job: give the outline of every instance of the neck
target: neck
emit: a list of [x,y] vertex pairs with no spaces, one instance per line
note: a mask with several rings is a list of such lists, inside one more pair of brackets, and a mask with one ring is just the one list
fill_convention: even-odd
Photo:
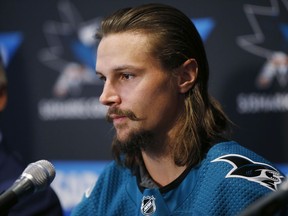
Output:
[[152,157],[147,154],[144,152],[142,152],[143,160],[146,168],[148,172],[154,181],[161,187],[165,186],[172,182],[176,179],[183,173],[186,168],[186,166],[182,166],[180,167],[175,164],[173,158],[171,155],[167,156],[163,156],[158,158]]
[[[154,181],[161,187],[165,186],[169,184],[179,177],[185,170],[188,166],[176,166],[174,159],[174,151],[172,146],[177,144],[175,138],[179,133],[180,127],[181,129],[182,124],[178,125],[177,125],[167,133],[162,136],[158,134],[158,138],[154,140],[153,148],[146,149],[146,151],[142,151],[142,155],[145,166],[149,174]],[[159,145],[155,144],[157,143],[162,143]],[[158,148],[155,147],[158,146]]]

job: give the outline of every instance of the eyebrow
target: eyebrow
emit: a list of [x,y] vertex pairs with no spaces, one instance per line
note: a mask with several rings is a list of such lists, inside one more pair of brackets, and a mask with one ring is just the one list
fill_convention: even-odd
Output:
[[[118,66],[112,69],[113,72],[120,72],[124,70],[130,69],[131,71],[131,69],[139,71],[139,70],[143,70],[141,68],[130,65],[120,65],[122,66]],[[95,70],[96,72],[96,74],[98,74],[102,75],[103,74],[99,71]]]

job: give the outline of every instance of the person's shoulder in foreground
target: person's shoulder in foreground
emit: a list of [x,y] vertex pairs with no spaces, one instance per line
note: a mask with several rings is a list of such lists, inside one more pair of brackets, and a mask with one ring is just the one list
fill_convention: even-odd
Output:
[[[44,191],[41,191],[29,196],[21,198],[9,211],[8,216],[34,216],[38,215],[45,216],[63,216],[63,210],[59,200],[56,194],[52,188],[48,186],[48,189]],[[0,166],[1,170],[0,179],[0,193],[4,191],[11,186],[15,181],[21,174],[25,168],[25,167],[20,160],[7,150],[4,143],[0,141]]]
[[252,203],[264,195],[277,190],[284,177],[273,165],[273,164],[262,157],[233,141],[229,141],[216,144],[210,149],[205,157],[200,164],[190,169],[185,175],[179,178],[163,189],[143,189],[139,184],[138,177],[133,175],[129,169],[120,166],[113,162],[108,166],[98,180],[96,186],[84,195],[82,201],[74,210],[72,215],[143,215],[142,211],[144,203],[150,203],[155,206],[156,212],[152,215],[237,215]]

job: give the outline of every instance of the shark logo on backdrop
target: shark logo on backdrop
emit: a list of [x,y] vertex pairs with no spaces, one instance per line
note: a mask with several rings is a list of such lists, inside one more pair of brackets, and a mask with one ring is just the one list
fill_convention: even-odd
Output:
[[83,97],[83,87],[88,85],[99,86],[102,84],[95,74],[95,59],[96,41],[94,35],[102,18],[95,18],[89,21],[83,21],[75,6],[66,0],[59,1],[58,10],[62,21],[47,21],[43,26],[43,30],[48,46],[40,51],[38,57],[41,62],[53,71],[60,73],[53,86],[52,93],[53,97],[49,99],[42,99],[38,105],[39,115],[42,120],[76,119],[105,118],[106,108],[99,103],[98,97]]
[[233,166],[233,167],[226,176],[226,178],[241,178],[258,183],[274,191],[277,190],[277,186],[282,183],[282,178],[284,178],[276,169],[271,166],[267,164],[253,161],[248,158],[241,155],[233,154],[228,154],[230,155],[225,155],[215,159],[211,162],[217,162],[222,161],[227,162]]
[[68,95],[72,95],[77,96],[81,94],[81,86],[88,84],[97,84],[99,81],[96,76],[94,71],[95,63],[95,49],[96,43],[94,37],[97,27],[99,26],[100,18],[96,18],[87,22],[83,22],[75,7],[68,1],[61,1],[58,5],[59,14],[62,18],[61,22],[52,21],[48,21],[44,24],[43,29],[48,45],[48,47],[42,50],[39,55],[41,62],[51,69],[60,73],[53,88],[53,93],[55,97],[64,97]]
[[[254,55],[263,58],[265,62],[259,72],[255,80],[255,85],[259,93],[240,93],[237,98],[237,104],[238,112],[243,114],[246,113],[274,112],[288,112],[288,96],[287,92],[288,80],[288,19],[287,15],[288,11],[288,0],[270,0],[270,6],[248,5],[244,5],[244,12],[253,31],[253,34],[249,35],[239,36],[237,39],[237,43],[241,48]],[[272,85],[277,87],[280,91],[271,93],[272,89]]]
[[[59,74],[58,78],[56,79],[52,89],[52,98],[46,99],[41,99],[38,104],[39,117],[43,120],[76,119],[86,119],[105,118],[106,110],[105,106],[101,105],[98,97],[83,98],[83,88],[89,85],[98,86],[103,85],[97,77],[94,70],[95,66],[95,60],[97,41],[93,38],[102,18],[96,18],[90,21],[84,22],[74,5],[67,0],[61,0],[58,5],[58,11],[62,21],[47,21],[43,26],[43,30],[48,46],[40,51],[38,56],[40,61],[49,68]],[[207,39],[214,26],[214,21],[210,18],[201,18],[193,20],[204,42]]]

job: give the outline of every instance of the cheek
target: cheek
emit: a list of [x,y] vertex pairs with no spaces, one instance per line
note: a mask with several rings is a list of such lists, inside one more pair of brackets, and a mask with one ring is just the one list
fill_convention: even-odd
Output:
[[150,80],[149,85],[145,82],[143,82],[133,88],[130,86],[126,86],[121,89],[121,93],[122,109],[129,109],[134,112],[137,117],[151,120],[155,119],[167,118],[167,115],[177,116],[178,107],[177,109],[178,103],[179,95],[174,87],[168,84],[168,80],[162,80],[158,82],[154,80],[154,82]]
[[158,88],[153,91],[147,91],[143,93],[141,97],[139,97],[139,107],[138,107],[145,116],[152,124],[152,122],[156,123],[160,121],[172,121],[170,120],[176,117],[179,110],[178,101],[178,96],[175,92],[168,88],[164,88],[162,89]]

